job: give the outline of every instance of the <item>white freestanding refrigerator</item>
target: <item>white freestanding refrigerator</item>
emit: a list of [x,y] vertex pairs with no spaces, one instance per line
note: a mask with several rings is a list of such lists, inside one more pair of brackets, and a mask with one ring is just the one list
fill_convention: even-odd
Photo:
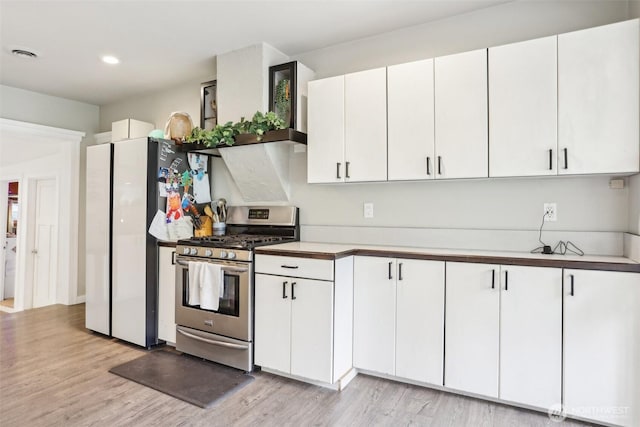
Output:
[[86,306],[85,324],[86,328],[106,335],[111,335],[111,230],[111,168],[113,152],[113,144],[103,144],[87,147],[86,166],[86,269],[85,277]]

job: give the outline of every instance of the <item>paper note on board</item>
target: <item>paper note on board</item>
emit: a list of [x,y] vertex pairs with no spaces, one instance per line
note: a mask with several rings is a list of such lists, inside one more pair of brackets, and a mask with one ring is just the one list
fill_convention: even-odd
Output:
[[170,240],[169,231],[166,222],[166,215],[162,210],[158,210],[155,215],[149,228],[148,232],[158,240]]

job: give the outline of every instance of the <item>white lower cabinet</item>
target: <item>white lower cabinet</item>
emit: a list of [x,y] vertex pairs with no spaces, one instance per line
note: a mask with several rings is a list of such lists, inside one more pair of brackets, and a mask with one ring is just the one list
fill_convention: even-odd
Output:
[[568,415],[624,426],[640,426],[640,273],[630,273],[564,269],[564,408]]
[[[314,381],[331,384],[338,382],[352,367],[352,345],[351,322],[353,298],[352,275],[352,258],[345,258],[335,261],[335,280],[320,280],[260,273],[260,265],[271,265],[273,260],[281,261],[290,266],[296,265],[296,260],[301,260],[308,264],[310,260],[298,258],[275,257],[257,254],[256,259],[255,292],[255,364],[264,368]],[[304,268],[291,274],[306,275]],[[318,264],[327,262],[324,260],[317,260]]]
[[488,396],[544,409],[561,402],[562,318],[562,269],[533,267],[447,262],[445,386],[462,391]]
[[175,344],[176,340],[175,307],[175,248],[169,247],[158,247],[159,254],[158,289],[158,338],[167,342]]
[[444,322],[444,262],[360,256],[354,258],[354,367],[361,369],[433,384],[442,385]]

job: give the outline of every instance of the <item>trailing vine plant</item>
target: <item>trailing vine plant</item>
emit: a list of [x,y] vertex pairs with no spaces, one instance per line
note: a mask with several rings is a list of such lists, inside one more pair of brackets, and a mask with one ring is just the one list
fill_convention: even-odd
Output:
[[285,122],[273,112],[264,113],[257,111],[250,122],[246,120],[243,116],[240,121],[235,123],[231,122],[216,125],[212,130],[205,130],[198,127],[193,128],[190,134],[185,137],[184,143],[201,143],[208,147],[215,147],[221,145],[232,146],[235,142],[235,137],[240,134],[255,134],[259,141],[265,133],[272,130],[285,129]]

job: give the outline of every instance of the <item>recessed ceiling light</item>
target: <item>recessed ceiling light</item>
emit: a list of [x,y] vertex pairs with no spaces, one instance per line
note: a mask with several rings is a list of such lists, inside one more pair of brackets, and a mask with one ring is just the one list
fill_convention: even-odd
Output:
[[108,55],[102,57],[102,61],[108,64],[114,65],[119,63],[120,61],[117,57]]
[[24,58],[33,59],[35,59],[39,56],[35,53],[27,50],[21,49],[14,49],[10,52],[14,55],[17,56]]

